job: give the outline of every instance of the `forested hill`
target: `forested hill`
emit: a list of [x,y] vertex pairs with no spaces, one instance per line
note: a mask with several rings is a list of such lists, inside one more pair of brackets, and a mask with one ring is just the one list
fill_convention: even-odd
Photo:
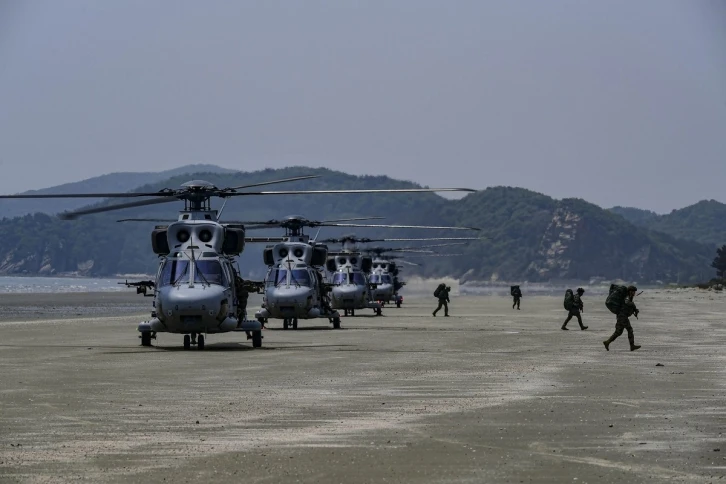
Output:
[[636,225],[667,234],[677,238],[691,240],[720,247],[726,243],[726,204],[713,200],[704,200],[692,205],[681,209],[675,210],[668,214],[660,215],[651,212],[633,208],[617,207],[611,208],[613,212],[617,213]]
[[[419,258],[422,268],[406,268],[407,273],[418,273],[429,276],[452,275],[468,280],[543,281],[565,279],[587,280],[596,277],[644,282],[702,280],[710,275],[711,247],[670,237],[635,226],[620,216],[583,201],[574,199],[556,200],[541,194],[518,188],[497,187],[470,194],[459,200],[449,200],[433,194],[274,196],[237,197],[229,200],[224,210],[223,221],[279,219],[289,214],[299,214],[314,220],[360,216],[384,216],[387,223],[481,226],[485,240],[454,249],[460,256],[444,258]],[[62,221],[48,215],[36,214],[0,221],[3,237],[0,241],[0,273],[40,274],[75,273],[94,275],[155,272],[157,260],[150,249],[150,233],[154,223],[116,223],[117,219],[133,216],[173,219],[182,206],[180,202],[83,217],[75,221]],[[137,192],[177,187],[192,178],[206,179],[220,188],[308,174],[319,174],[322,178],[268,187],[274,189],[413,188],[419,185],[382,176],[359,177],[325,169],[291,168],[232,174],[206,173],[180,176],[137,188]],[[380,237],[455,235],[440,231],[373,229],[343,230],[325,228],[320,234],[321,238],[354,232],[361,236]],[[255,278],[264,275],[260,246],[250,244],[241,258],[242,272]],[[249,235],[280,234],[281,230],[249,231]]]
[[[37,190],[23,192],[23,194],[40,194],[53,193],[62,194],[73,193],[124,192],[131,191],[140,186],[163,181],[175,176],[201,172],[234,173],[235,171],[213,165],[201,164],[195,164],[158,172],[121,172],[108,174],[79,181]],[[78,209],[88,204],[90,199],[72,199],[55,199],[0,200],[0,214],[4,217],[10,218],[38,212],[53,214],[64,211]]]

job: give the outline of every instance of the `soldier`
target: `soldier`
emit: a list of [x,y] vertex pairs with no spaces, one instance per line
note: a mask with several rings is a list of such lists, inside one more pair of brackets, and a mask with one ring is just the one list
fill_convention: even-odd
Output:
[[451,289],[448,285],[444,287],[438,293],[438,305],[437,309],[432,313],[435,318],[437,312],[443,307],[445,311],[445,317],[449,317],[448,310],[448,304],[450,301],[449,297],[449,293]]
[[569,311],[568,315],[561,328],[563,330],[568,330],[567,325],[574,315],[577,319],[581,330],[585,330],[589,327],[583,325],[581,316],[581,312],[584,312],[584,305],[581,299],[582,294],[586,291],[582,288],[578,288],[574,296],[574,300],[571,308]]
[[512,308],[514,309],[516,305],[517,310],[520,310],[520,302],[522,295],[522,293],[519,287],[517,286],[514,290],[512,294],[513,298],[513,304]]
[[[249,296],[249,292],[245,286],[244,281],[237,273],[234,277],[235,289],[235,293],[236,291],[238,301],[237,306],[237,314],[238,324],[242,324],[242,321],[246,319],[246,309],[248,301]],[[247,339],[252,339],[251,331],[246,331]]]
[[637,291],[636,286],[628,286],[628,294],[620,310],[617,315],[615,331],[608,340],[603,341],[606,350],[609,351],[609,345],[622,334],[624,330],[627,330],[629,343],[630,343],[630,350],[633,351],[640,349],[641,345],[635,345],[634,340],[634,333],[629,318],[632,315],[638,317],[639,312],[633,300]]

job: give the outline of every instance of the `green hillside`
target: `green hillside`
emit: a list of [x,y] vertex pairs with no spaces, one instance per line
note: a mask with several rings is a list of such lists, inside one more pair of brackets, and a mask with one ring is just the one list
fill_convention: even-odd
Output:
[[[122,192],[132,191],[140,186],[159,182],[180,175],[202,172],[235,173],[235,171],[207,164],[196,164],[183,166],[175,169],[157,172],[121,172],[108,174],[79,181],[37,190],[23,192],[23,194],[33,194],[56,193],[60,194],[75,193]],[[88,204],[90,199],[77,199],[35,200],[30,199],[26,200],[0,200],[0,213],[3,217],[10,218],[38,212],[50,214],[55,214],[63,211],[77,209]]]
[[[231,198],[224,210],[223,221],[277,219],[294,213],[318,220],[354,216],[384,216],[389,223],[479,226],[487,239],[451,250],[464,255],[447,258],[419,258],[420,268],[406,267],[406,273],[430,276],[453,275],[466,280],[518,280],[545,281],[565,279],[587,280],[594,277],[640,281],[696,281],[710,275],[711,247],[678,239],[633,225],[622,217],[581,200],[556,200],[541,194],[518,188],[497,187],[470,194],[459,200],[449,200],[433,194],[340,195],[245,197]],[[0,273],[44,274],[74,272],[95,275],[155,271],[157,260],[150,250],[150,233],[154,223],[115,223],[117,219],[131,216],[175,219],[180,202],[83,217],[75,221],[63,221],[44,215],[33,215],[0,222],[5,237],[0,241]],[[269,190],[282,189],[410,188],[419,185],[382,176],[354,176],[332,170],[292,167],[287,169],[228,174],[208,173],[179,176],[138,188],[137,191],[154,191],[167,187],[173,188],[192,178],[206,179],[219,187],[240,185],[307,174],[319,174],[321,178],[264,188]],[[442,231],[375,229],[348,230],[325,228],[319,235],[324,238],[350,233],[371,237],[458,235]],[[264,274],[260,246],[249,245],[240,260],[244,273],[257,278]],[[275,235],[281,230],[250,231],[248,235]]]
[[682,209],[674,210],[670,214],[660,215],[650,212],[632,208],[616,207],[611,210],[638,226],[670,235],[679,239],[691,240],[714,246],[720,246],[726,243],[726,204],[713,200],[705,200]]

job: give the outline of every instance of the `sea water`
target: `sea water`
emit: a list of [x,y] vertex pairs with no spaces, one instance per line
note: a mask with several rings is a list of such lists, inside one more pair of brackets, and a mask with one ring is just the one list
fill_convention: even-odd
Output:
[[78,277],[38,277],[0,276],[0,293],[57,293],[80,292],[107,292],[128,291],[128,288],[123,284],[117,284],[123,279],[84,278]]

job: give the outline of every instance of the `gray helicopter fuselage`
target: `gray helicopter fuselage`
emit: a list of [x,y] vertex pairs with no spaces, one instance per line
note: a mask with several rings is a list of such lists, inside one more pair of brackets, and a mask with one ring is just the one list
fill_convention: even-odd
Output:
[[375,258],[372,263],[372,270],[369,278],[374,287],[372,291],[374,301],[379,301],[387,303],[392,302],[398,302],[400,298],[397,293],[394,283],[395,275],[390,273],[391,261],[381,258]]
[[295,240],[285,241],[267,249],[268,255],[275,262],[269,266],[265,281],[264,300],[264,307],[254,314],[259,319],[313,319],[321,317],[330,318],[336,318],[340,316],[336,312],[332,312],[324,307],[324,286],[322,274],[311,265],[316,251],[325,250],[322,256],[324,262],[326,249],[311,245],[306,236],[302,236]]
[[155,282],[154,305],[155,309],[152,319],[141,323],[137,329],[141,332],[149,331],[187,334],[192,333],[219,333],[244,330],[260,330],[258,321],[245,321],[238,317],[238,300],[235,288],[235,273],[232,263],[232,257],[220,254],[225,235],[225,227],[209,219],[194,220],[180,217],[180,221],[171,224],[165,229],[170,251],[161,261]]
[[331,296],[331,306],[335,309],[339,309],[350,310],[370,308],[375,309],[380,309],[380,305],[374,302],[369,282],[368,277],[361,267],[361,257],[359,253],[354,252],[337,254],[330,259],[334,261],[336,270],[330,274],[329,280],[332,285]]

